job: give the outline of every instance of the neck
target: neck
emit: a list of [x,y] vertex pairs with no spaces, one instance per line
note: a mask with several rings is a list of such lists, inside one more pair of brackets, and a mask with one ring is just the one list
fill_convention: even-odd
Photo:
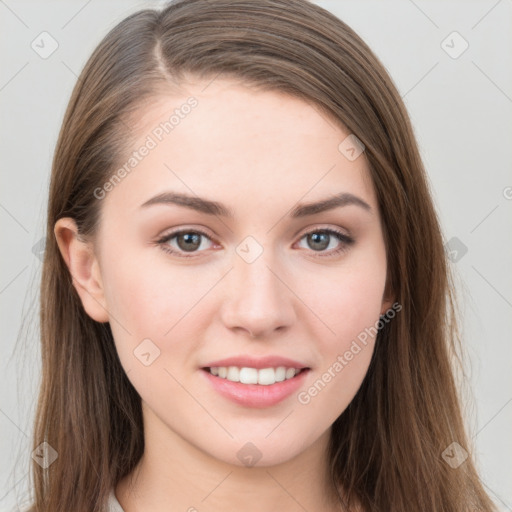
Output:
[[156,512],[182,511],[193,512],[212,510],[254,512],[264,510],[268,512],[278,511],[297,512],[311,511],[332,512],[341,510],[335,492],[330,483],[327,450],[330,433],[330,428],[307,448],[293,459],[270,466],[258,466],[248,467],[229,464],[219,460],[188,442],[161,422],[152,417],[152,421],[144,421],[145,448],[143,456],[133,471],[121,480],[115,490],[116,496],[125,512],[141,512],[149,510]]

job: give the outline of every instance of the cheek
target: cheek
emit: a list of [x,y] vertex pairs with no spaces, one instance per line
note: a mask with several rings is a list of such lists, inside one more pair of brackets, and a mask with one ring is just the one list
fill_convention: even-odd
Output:
[[[322,353],[322,359],[325,371],[330,370],[338,374],[343,370],[344,380],[349,379],[356,384],[364,377],[371,357],[380,313],[382,290],[380,286],[376,290],[374,281],[360,279],[352,283],[345,281],[332,290],[328,300],[318,297],[318,306],[322,319],[329,328],[318,329],[315,337],[320,345],[319,349]],[[342,368],[334,363],[341,360]]]
[[322,425],[331,425],[349,405],[352,401],[367,374],[374,349],[380,310],[380,294],[375,291],[371,282],[365,283],[358,279],[357,287],[351,287],[345,282],[345,286],[333,293],[332,299],[324,309],[322,318],[334,333],[328,331],[325,327],[319,328],[315,335],[318,342],[318,349],[321,353],[321,363],[303,388],[297,395],[297,401],[302,410],[310,417],[322,418]]
[[315,323],[319,325],[316,331],[316,339],[321,340],[324,345],[325,352],[332,354],[333,351],[346,349],[354,339],[378,322],[381,311],[386,278],[385,259],[373,258],[371,262],[359,261],[322,274],[317,273],[315,279],[303,288],[306,304],[320,321]]
[[378,321],[381,309],[385,282],[385,277],[375,276],[369,272],[360,275],[354,274],[347,276],[343,281],[339,282],[332,301],[326,302],[331,305],[329,311],[333,324],[333,329],[336,333],[335,338],[337,338],[344,344],[355,338]]
[[[116,258],[115,254],[105,259],[105,278],[103,283],[106,301],[111,319],[110,323],[120,358],[126,369],[130,369],[135,361],[134,356],[134,351],[145,340],[151,340],[158,348],[162,350],[162,341],[171,337],[173,325],[179,320],[169,312],[181,311],[180,303],[186,299],[187,288],[183,289],[180,283],[176,281],[176,276],[162,272],[158,267],[150,264],[132,253],[130,258]],[[178,295],[175,291],[178,286],[181,291]],[[159,351],[154,347],[155,352]]]
[[373,352],[381,310],[386,277],[385,258],[379,258],[377,251],[371,259],[360,259],[355,263],[341,267],[335,272],[331,271],[322,276],[318,274],[315,280],[303,292],[306,298],[305,302],[318,318],[309,325],[315,325],[312,337],[317,340],[319,350],[321,354],[321,364],[297,400],[312,414],[329,414],[329,421],[334,421],[346,408],[352,400],[366,375]]
[[137,255],[136,251],[132,252],[130,258],[117,258],[114,254],[106,261],[105,272],[104,289],[110,315],[112,319],[110,324],[120,359],[127,373],[133,368],[138,371],[129,374],[132,380],[141,369],[145,373],[137,356],[142,353],[158,354],[150,368],[179,368],[180,373],[195,365],[194,355],[197,347],[193,341],[198,339],[198,333],[211,318],[211,314],[217,309],[212,307],[206,312],[205,308],[210,304],[207,294],[218,282],[221,276],[218,272],[204,269],[199,279],[197,267],[166,264],[165,259],[155,251],[159,249],[150,250],[146,248]]
[[[160,338],[167,333],[186,311],[186,305],[198,300],[198,291],[191,268],[167,266],[153,257],[148,258],[143,251],[139,258],[134,251],[131,257],[121,260],[111,257],[106,265],[106,274],[108,278],[104,283],[106,299],[110,313],[127,327],[128,331],[134,331],[145,336],[152,334]],[[150,256],[155,256],[156,248],[150,250],[146,249]]]

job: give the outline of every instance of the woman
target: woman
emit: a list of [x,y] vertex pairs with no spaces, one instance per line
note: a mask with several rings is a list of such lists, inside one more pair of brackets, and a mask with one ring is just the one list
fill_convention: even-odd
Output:
[[495,510],[476,473],[462,419],[450,360],[457,351],[451,287],[439,226],[408,115],[392,80],[371,50],[344,22],[306,0],[188,0],[174,2],[162,11],[145,10],[127,17],[101,41],[79,78],[65,116],[54,159],[48,209],[48,232],[41,291],[43,379],[35,425],[34,448],[43,446],[46,464],[34,464],[34,511],[173,510],[299,510],[424,511]]

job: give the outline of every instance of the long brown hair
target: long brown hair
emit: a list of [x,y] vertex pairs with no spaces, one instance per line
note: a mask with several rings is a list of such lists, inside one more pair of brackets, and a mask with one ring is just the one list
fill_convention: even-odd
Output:
[[362,505],[363,509],[382,512],[495,510],[482,485],[470,457],[455,469],[441,455],[454,442],[471,452],[462,417],[452,362],[459,350],[454,319],[453,292],[441,234],[410,120],[397,89],[382,64],[356,33],[335,15],[305,0],[177,0],[162,10],[143,10],[124,19],[99,44],[80,75],[65,114],[54,157],[49,195],[46,248],[42,273],[40,318],[42,351],[42,379],[35,421],[33,449],[45,442],[59,455],[47,469],[33,461],[32,471],[34,494],[31,512],[101,512],[111,488],[134,469],[144,450],[141,399],[125,374],[118,357],[109,324],[95,322],[85,312],[52,232],[58,218],[73,217],[83,237],[93,236],[98,225],[101,204],[92,193],[111,177],[134,139],[126,121],[149,98],[190,76],[211,81],[218,76],[233,78],[260,89],[282,91],[310,102],[362,142],[379,204],[387,250],[389,290],[403,310],[379,331],[374,354],[365,380],[352,402],[333,424],[329,453],[332,482],[344,503]]

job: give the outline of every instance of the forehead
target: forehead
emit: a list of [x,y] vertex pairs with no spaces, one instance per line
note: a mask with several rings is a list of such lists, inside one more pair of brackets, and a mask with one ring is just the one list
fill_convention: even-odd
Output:
[[[123,197],[140,204],[151,195],[169,189],[210,197],[222,198],[223,202],[232,203],[237,197],[275,199],[284,205],[299,201],[303,196],[305,201],[330,194],[345,191],[365,196],[370,203],[374,198],[364,153],[354,160],[349,160],[340,149],[340,144],[351,134],[326,115],[314,104],[278,91],[261,91],[226,79],[217,79],[212,82],[190,83],[183,87],[182,94],[159,94],[141,106],[129,122],[134,142],[131,150],[136,152],[146,146],[145,156],[136,161],[128,176],[109,195],[109,202],[123,190]],[[121,166],[130,160],[131,152],[125,156]]]

